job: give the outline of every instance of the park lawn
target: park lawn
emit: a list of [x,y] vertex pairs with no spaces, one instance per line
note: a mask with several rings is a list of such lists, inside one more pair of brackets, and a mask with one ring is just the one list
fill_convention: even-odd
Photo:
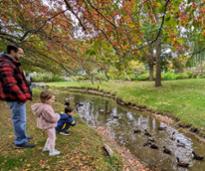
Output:
[[[10,117],[9,116],[9,111],[6,105],[2,102],[0,102],[0,110],[1,108],[0,117],[0,142],[1,140],[0,149],[0,171],[17,170],[35,170],[37,171],[42,170],[85,171],[92,171],[94,170],[99,171],[122,170],[122,161],[120,157],[115,153],[113,157],[109,158],[105,156],[103,150],[102,151],[103,142],[101,138],[93,129],[88,127],[85,123],[82,122],[78,116],[76,116],[77,120],[77,126],[72,128],[71,129],[71,135],[67,136],[59,135],[57,137],[57,142],[56,148],[62,152],[62,155],[55,157],[49,157],[47,153],[41,152],[46,139],[42,131],[36,128],[36,119],[31,113],[29,106],[33,103],[37,101],[39,94],[39,90],[35,88],[34,93],[34,101],[27,104],[28,122],[28,129],[29,135],[33,136],[33,142],[38,146],[32,149],[23,149],[25,150],[14,149],[12,144],[13,140],[13,134]],[[57,101],[55,105],[56,112],[59,112],[63,110],[63,102],[65,95],[55,89],[53,92],[57,95]]]
[[189,79],[185,80],[163,81],[163,86],[159,88],[155,88],[153,82],[146,81],[142,82],[136,81],[112,81],[97,83],[93,85],[88,81],[74,82],[60,82],[48,83],[49,86],[62,87],[67,87],[71,86],[78,87],[91,87],[103,89],[103,90],[115,93],[117,94],[117,96],[125,100],[125,101],[129,101],[141,105],[145,105],[148,107],[157,111],[170,113],[175,117],[179,118],[182,123],[187,124],[192,124],[192,126],[203,129],[205,129],[205,79]]

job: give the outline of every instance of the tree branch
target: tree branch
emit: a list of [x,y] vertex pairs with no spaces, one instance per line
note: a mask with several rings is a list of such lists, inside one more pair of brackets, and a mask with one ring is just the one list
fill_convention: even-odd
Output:
[[80,25],[83,29],[85,32],[87,30],[83,23],[79,17],[75,11],[74,13],[74,11],[68,1],[69,0],[64,0],[65,3],[68,10],[75,16],[78,21]]
[[166,0],[166,5],[165,3],[163,15],[160,27],[157,34],[156,38],[149,43],[149,44],[153,44],[156,40],[157,41],[160,36],[163,29],[164,21],[165,23],[165,18],[167,10],[168,5],[170,1],[171,0]]
[[67,68],[64,64],[65,63],[63,63],[57,59],[55,59],[46,55],[47,54],[44,54],[38,51],[35,50],[37,49],[33,50],[33,48],[30,48],[29,51],[35,54],[38,54],[38,57],[42,56],[43,57],[51,61],[52,61],[62,67],[64,70],[65,71],[70,74],[74,72],[73,71]]
[[171,0],[166,0],[165,6],[164,7],[163,16],[161,21],[160,28],[159,28],[157,33],[156,38],[151,41],[146,42],[144,45],[140,46],[139,47],[134,50],[137,51],[138,51],[143,49],[148,46],[153,44],[153,43],[157,41],[161,34],[163,29],[166,15],[168,5],[170,1]]
[[20,42],[24,41],[27,37],[29,34],[34,34],[38,33],[42,28],[43,30],[43,27],[45,27],[47,23],[48,22],[55,18],[63,13],[64,13],[69,9],[65,9],[67,10],[64,10],[58,13],[44,21],[42,25],[38,28],[37,29],[33,29],[26,31],[22,37],[20,38]]
[[[92,8],[103,18],[115,28],[117,28],[117,26],[103,15],[90,1],[91,0],[84,0],[88,2],[88,3],[91,7]],[[86,2],[85,1],[85,3],[86,3]]]

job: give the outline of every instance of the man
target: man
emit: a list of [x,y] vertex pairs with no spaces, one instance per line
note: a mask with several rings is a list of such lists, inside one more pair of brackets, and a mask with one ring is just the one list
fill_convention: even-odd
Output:
[[9,45],[7,47],[7,51],[6,53],[1,55],[0,60],[0,100],[2,100],[6,101],[9,106],[10,109],[12,114],[12,119],[15,135],[15,139],[14,143],[16,147],[21,148],[31,148],[35,146],[35,145],[29,143],[30,137],[27,137],[26,132],[26,102],[27,100],[31,100],[31,93],[29,89],[28,84],[23,73],[20,66],[21,66],[19,60],[24,54],[24,50],[15,46]]

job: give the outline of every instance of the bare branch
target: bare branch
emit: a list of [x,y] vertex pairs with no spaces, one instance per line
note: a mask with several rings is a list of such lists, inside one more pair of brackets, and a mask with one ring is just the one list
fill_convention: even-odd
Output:
[[66,5],[68,10],[75,16],[78,21],[80,25],[83,29],[85,32],[86,30],[86,28],[81,20],[76,12],[74,12],[74,11],[68,1],[69,0],[64,0],[64,1]]

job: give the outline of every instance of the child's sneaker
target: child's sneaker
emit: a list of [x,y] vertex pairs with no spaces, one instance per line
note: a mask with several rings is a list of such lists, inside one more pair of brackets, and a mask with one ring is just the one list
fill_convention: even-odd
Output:
[[42,151],[44,152],[48,152],[49,150],[49,148],[48,147],[44,147]]
[[69,131],[63,131],[59,133],[62,135],[70,135]]
[[56,156],[60,154],[60,151],[59,151],[55,149],[53,150],[52,150],[49,152],[49,156]]

